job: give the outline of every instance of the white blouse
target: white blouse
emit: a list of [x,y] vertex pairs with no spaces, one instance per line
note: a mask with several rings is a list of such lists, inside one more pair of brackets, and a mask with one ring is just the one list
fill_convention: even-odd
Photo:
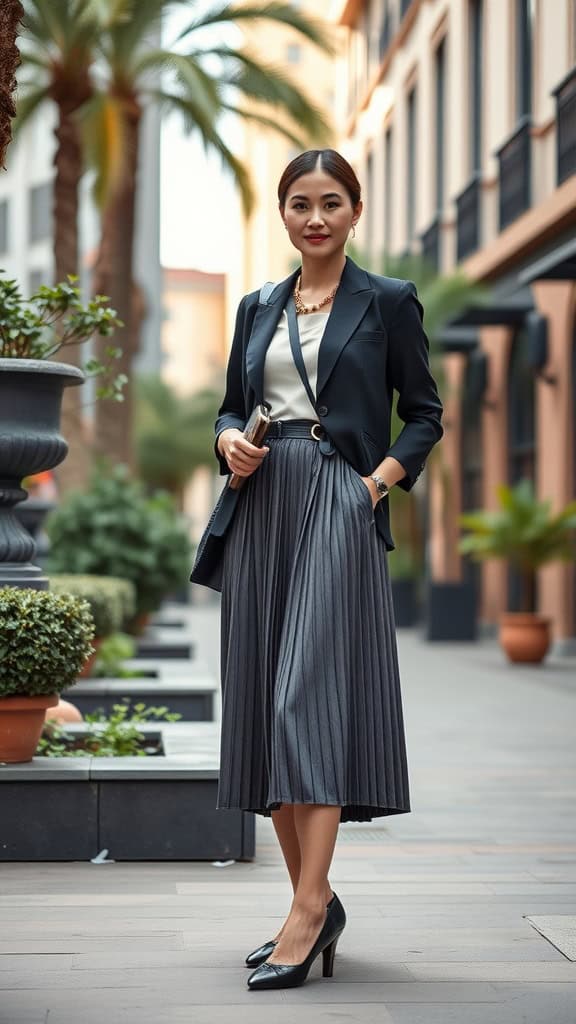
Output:
[[[316,411],[311,404],[293,359],[289,338],[287,315],[284,310],[274,335],[267,349],[264,366],[264,386],[263,399],[271,404],[270,416],[272,420],[297,418],[318,419]],[[302,355],[312,391],[316,394],[318,350],[330,312],[321,312],[298,315],[298,325]]]

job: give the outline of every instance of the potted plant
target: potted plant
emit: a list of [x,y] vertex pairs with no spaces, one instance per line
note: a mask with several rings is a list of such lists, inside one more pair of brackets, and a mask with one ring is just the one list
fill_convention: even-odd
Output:
[[117,466],[107,472],[96,471],[87,491],[70,493],[49,516],[45,526],[51,542],[48,570],[52,572],[111,575],[132,581],[136,589],[136,619],[158,609],[163,599],[186,581],[192,552],[186,522],[179,516],[169,495],[161,491],[147,496],[141,483],[131,478],[125,466]]
[[54,355],[69,346],[85,343],[95,334],[108,336],[120,323],[102,295],[83,305],[74,278],[53,287],[42,286],[28,299],[24,299],[15,280],[0,278],[0,477],[2,481],[3,499],[0,505],[0,585],[46,586],[40,570],[29,563],[35,552],[34,541],[14,514],[13,507],[27,496],[21,485],[23,477],[53,468],[65,458],[68,446],[59,433],[62,394],[65,387],[82,383],[86,376],[104,375],[106,380],[97,391],[98,396],[120,397],[125,378],[121,374],[110,380],[112,361],[120,351],[109,347],[107,364],[89,359],[83,368],[52,360]]
[[133,618],[135,611],[135,587],[129,580],[93,575],[53,574],[50,577],[50,589],[55,593],[67,593],[84,599],[89,605],[95,628],[93,643],[94,652],[86,662],[80,675],[82,679],[89,676],[99,649],[105,639],[118,632]]
[[497,489],[500,508],[495,511],[481,510],[461,515],[458,519],[467,532],[459,543],[459,550],[477,560],[489,558],[505,559],[518,569],[521,581],[521,612],[505,612],[500,619],[499,640],[510,661],[538,663],[545,657],[550,645],[550,620],[534,611],[534,595],[537,569],[551,561],[576,559],[575,531],[576,527],[576,501],[571,502],[557,514],[551,514],[549,501],[541,501],[536,498],[530,480],[523,480],[514,487],[502,484]]
[[85,661],[92,651],[91,643],[94,633],[94,625],[87,602],[73,596],[26,588],[2,587],[0,591],[0,763],[26,762],[32,759],[42,730],[46,709],[57,704],[59,692],[74,684]]

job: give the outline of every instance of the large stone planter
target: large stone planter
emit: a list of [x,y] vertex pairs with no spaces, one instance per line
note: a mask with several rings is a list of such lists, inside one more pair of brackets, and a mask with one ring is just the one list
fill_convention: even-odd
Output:
[[[89,861],[105,848],[110,859],[132,861],[252,860],[255,852],[255,814],[242,810],[216,810],[219,763],[219,723],[200,722],[191,724],[168,723],[157,726],[143,725],[138,727],[152,739],[161,733],[165,756],[34,758],[29,764],[0,766],[0,786],[1,826],[0,861]],[[80,736],[85,726],[70,724],[65,731]]]
[[398,628],[405,628],[412,627],[417,623],[419,614],[418,605],[417,580],[411,578],[399,578],[391,580],[391,585],[393,600],[395,623]]
[[0,358],[0,585],[23,586],[47,590],[48,583],[40,568],[31,564],[36,548],[34,540],[15,514],[13,507],[26,498],[27,492],[20,486],[23,477],[53,468],[62,462],[69,450],[66,442],[59,432],[63,389],[67,386],[81,384],[85,378],[81,370],[71,365],[49,361]]
[[445,642],[449,641],[468,642],[477,640],[477,596],[474,582],[470,580],[458,582],[439,582],[428,580],[426,586],[423,630],[424,640]]

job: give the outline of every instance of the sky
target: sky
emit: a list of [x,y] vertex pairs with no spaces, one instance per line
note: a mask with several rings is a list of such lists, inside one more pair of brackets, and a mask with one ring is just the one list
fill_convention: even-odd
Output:
[[[209,272],[226,272],[232,264],[232,247],[239,244],[240,206],[231,176],[222,170],[219,156],[206,155],[199,135],[185,136],[179,117],[171,116],[163,122],[161,139],[161,262],[163,266],[193,268]],[[179,11],[171,16],[165,31],[164,43],[170,42],[190,19],[190,13]],[[227,118],[222,127],[226,142],[234,152],[239,152],[241,131],[232,119]],[[199,0],[194,9],[213,6],[213,1]],[[239,39],[239,35],[235,33],[226,37],[229,43]],[[210,29],[202,33],[202,40],[210,40]],[[217,38],[222,38],[221,28]]]
[[200,139],[194,136],[186,138],[175,117],[162,127],[161,162],[161,264],[170,267],[190,267],[210,272],[224,272],[229,268],[231,247],[238,242],[239,206],[231,177],[222,171],[220,160],[216,155],[207,157]]

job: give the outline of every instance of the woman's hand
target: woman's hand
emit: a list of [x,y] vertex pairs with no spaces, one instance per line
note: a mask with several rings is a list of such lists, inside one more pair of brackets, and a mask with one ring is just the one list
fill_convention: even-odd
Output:
[[219,433],[217,445],[219,451],[225,458],[231,472],[243,477],[248,477],[258,468],[269,450],[268,446],[259,447],[254,445],[245,438],[243,432],[237,428],[228,428]]

